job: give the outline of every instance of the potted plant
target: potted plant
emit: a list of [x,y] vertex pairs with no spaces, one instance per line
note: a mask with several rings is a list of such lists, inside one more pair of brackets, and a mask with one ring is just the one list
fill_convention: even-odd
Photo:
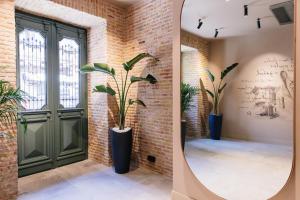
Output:
[[[22,95],[22,93],[19,89],[15,89],[6,81],[0,80],[0,126],[3,127],[7,127],[17,120],[17,110],[19,105],[24,99]],[[25,129],[26,131],[27,126],[26,122],[25,124],[24,122]]]
[[116,91],[109,86],[101,85],[96,86],[93,91],[101,93],[106,93],[112,96],[117,96],[118,108],[118,127],[112,128],[109,131],[112,137],[112,153],[113,163],[115,168],[115,172],[120,174],[129,173],[133,138],[132,133],[132,129],[129,127],[125,127],[125,123],[128,110],[132,105],[136,104],[141,106],[146,107],[145,103],[139,99],[128,99],[128,93],[132,85],[138,82],[145,81],[151,84],[157,83],[156,78],[149,74],[145,77],[141,77],[131,76],[129,81],[129,73],[137,63],[146,58],[151,58],[157,61],[159,60],[147,53],[141,53],[129,61],[122,64],[125,71],[126,75],[123,80],[123,75],[119,82],[117,81],[115,69],[110,67],[106,64],[100,63],[95,63],[91,65],[86,65],[81,68],[81,72],[86,73],[99,72],[107,74],[113,78],[116,87]]
[[192,106],[193,97],[197,95],[199,91],[199,88],[191,86],[190,84],[184,83],[182,81],[181,86],[181,140],[182,148],[184,151],[186,133],[187,131],[187,123],[184,117],[184,113],[186,113],[193,105]]
[[212,111],[209,116],[209,125],[210,135],[211,139],[216,140],[221,140],[222,122],[223,116],[220,112],[220,108],[219,107],[222,95],[223,92],[227,85],[227,83],[223,83],[224,80],[227,75],[234,69],[238,66],[238,63],[234,63],[223,71],[221,73],[220,80],[217,88],[215,82],[215,77],[211,71],[207,69],[209,79],[212,83],[213,89],[213,91],[206,89],[206,92],[211,96],[213,103],[213,107]]

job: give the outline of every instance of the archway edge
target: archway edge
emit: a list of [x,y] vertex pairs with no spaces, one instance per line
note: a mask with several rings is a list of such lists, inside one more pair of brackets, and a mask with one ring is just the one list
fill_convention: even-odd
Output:
[[[206,189],[204,185],[200,183],[193,174],[186,162],[182,150],[181,152],[180,119],[180,46],[181,14],[183,5],[185,0],[177,0],[173,5],[174,14],[173,19],[173,93],[173,183],[172,200],[204,199],[209,200],[217,200],[222,199],[214,194],[214,193]],[[294,110],[295,114],[294,125],[294,167],[286,184],[278,194],[274,196],[271,200],[295,200],[300,199],[300,191],[295,189],[300,186],[300,168],[296,166],[300,165],[300,154],[295,152],[300,152],[300,123],[296,123],[300,117],[300,92],[298,92],[296,88],[300,88],[300,81],[296,81],[295,98],[295,103]],[[294,0],[295,4],[295,76],[295,80],[300,79],[300,70],[297,70],[297,66],[300,65],[300,54],[296,52],[300,52],[300,30],[300,26],[296,23],[300,21],[300,15],[296,13],[300,13],[300,3]]]

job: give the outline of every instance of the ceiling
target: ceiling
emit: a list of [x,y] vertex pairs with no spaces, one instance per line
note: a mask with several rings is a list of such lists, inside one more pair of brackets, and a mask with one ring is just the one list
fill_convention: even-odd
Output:
[[185,45],[181,45],[181,52],[188,52],[199,51],[195,48],[191,47]]
[[[235,36],[246,35],[265,30],[274,30],[282,28],[289,28],[293,25],[286,25],[280,26],[277,20],[274,16],[269,7],[274,4],[285,2],[286,0],[186,0],[182,12],[182,29],[208,39],[214,39],[215,29],[220,28],[218,38],[223,38]],[[244,4],[249,4],[249,16],[244,17]],[[199,18],[204,18],[202,26],[200,30],[197,29]],[[261,23],[262,29],[257,29],[257,18],[262,18]]]
[[122,6],[128,6],[133,4],[139,1],[140,0],[113,0],[113,1]]

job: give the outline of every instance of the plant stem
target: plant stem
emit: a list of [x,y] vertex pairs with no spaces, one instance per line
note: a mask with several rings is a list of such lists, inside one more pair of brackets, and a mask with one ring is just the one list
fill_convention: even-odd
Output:
[[216,116],[218,111],[217,110],[217,105],[216,104],[218,103],[216,103],[218,100],[218,91],[216,91],[216,88],[214,82],[212,82],[214,93],[214,95],[213,102],[214,100],[213,105],[213,112]]
[[131,105],[128,105],[126,110],[125,113],[125,118],[126,118],[128,110],[129,110],[130,106]]
[[[127,101],[127,98],[129,90],[132,84],[131,82],[128,86],[128,87],[125,94],[125,101]],[[129,110],[130,105],[129,105],[126,110],[125,115],[126,118],[127,112],[128,108]]]
[[126,98],[125,94],[128,78],[128,72],[127,70],[126,75],[124,82],[124,85],[122,89],[122,106],[121,119],[122,117],[121,124],[121,128],[123,129],[121,129],[122,131],[125,127],[125,123],[126,113],[125,108],[126,110]]
[[118,92],[119,100],[119,106],[118,104],[119,110],[119,115],[118,113],[119,117],[119,129],[123,130],[125,128],[121,129],[121,122],[122,124],[121,119],[122,121],[121,117],[122,119],[121,114],[121,97],[119,85],[115,77],[116,76],[112,76],[116,84]]

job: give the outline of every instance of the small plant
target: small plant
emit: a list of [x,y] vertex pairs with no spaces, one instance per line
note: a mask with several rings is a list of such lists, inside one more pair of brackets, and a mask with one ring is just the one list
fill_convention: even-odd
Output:
[[141,53],[135,57],[131,60],[125,63],[123,63],[123,67],[126,73],[125,79],[121,78],[121,84],[117,81],[116,77],[116,73],[114,68],[110,68],[107,64],[99,63],[95,63],[91,65],[86,65],[81,68],[81,72],[85,73],[98,72],[107,74],[112,77],[116,85],[117,91],[109,86],[101,85],[96,86],[93,91],[101,93],[106,93],[112,96],[118,96],[118,115],[119,119],[118,124],[120,130],[125,130],[125,122],[128,110],[132,105],[137,104],[146,107],[145,103],[141,100],[137,99],[136,100],[128,99],[128,93],[132,85],[132,84],[143,81],[150,82],[148,83],[153,84],[157,83],[156,78],[149,74],[145,77],[141,77],[131,76],[129,81],[129,73],[137,63],[144,59],[148,57],[152,58],[158,61],[158,59],[147,53]]
[[227,75],[234,69],[238,66],[238,63],[235,63],[233,64],[225,69],[225,70],[221,72],[220,81],[218,85],[218,87],[216,87],[215,82],[215,77],[211,71],[209,70],[207,70],[209,79],[211,80],[213,88],[213,91],[206,89],[206,92],[210,95],[213,100],[213,109],[212,113],[215,115],[219,115],[220,113],[219,106],[222,94],[227,85],[227,83],[223,83],[224,80]]
[[190,84],[184,83],[182,81],[181,86],[181,115],[187,111],[192,107],[192,101],[194,96],[196,96],[199,92],[199,88],[191,86]]
[[24,101],[23,95],[21,91],[19,89],[15,89],[6,81],[0,80],[0,124],[3,126],[11,125],[17,118],[17,111],[18,107],[22,101]]

